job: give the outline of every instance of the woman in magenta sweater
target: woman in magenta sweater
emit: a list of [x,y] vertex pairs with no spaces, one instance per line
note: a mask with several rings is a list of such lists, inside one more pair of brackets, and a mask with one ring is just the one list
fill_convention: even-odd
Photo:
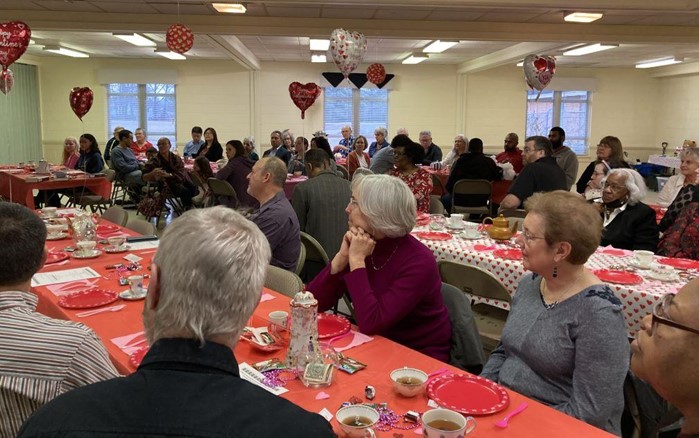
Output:
[[349,217],[349,230],[343,238],[340,250],[330,263],[307,287],[319,301],[319,311],[330,309],[346,291],[351,297],[359,329],[363,333],[381,335],[434,358],[447,362],[449,358],[452,330],[447,310],[442,301],[441,281],[435,259],[431,251],[409,234],[416,222],[416,201],[407,185],[399,179],[386,175],[367,175],[352,181],[352,197],[346,210]]

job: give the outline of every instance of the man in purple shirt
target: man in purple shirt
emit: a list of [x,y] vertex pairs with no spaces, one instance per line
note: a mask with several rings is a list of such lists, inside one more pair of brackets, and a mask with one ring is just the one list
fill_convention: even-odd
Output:
[[300,226],[296,215],[283,190],[287,175],[287,168],[283,161],[276,157],[265,157],[255,163],[248,176],[249,184],[247,192],[259,202],[260,209],[250,216],[250,220],[256,224],[268,239],[272,253],[271,265],[295,272],[300,252]]

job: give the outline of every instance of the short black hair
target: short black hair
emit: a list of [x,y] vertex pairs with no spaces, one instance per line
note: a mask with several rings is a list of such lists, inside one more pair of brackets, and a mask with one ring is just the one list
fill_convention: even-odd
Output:
[[425,151],[423,147],[419,144],[412,141],[406,144],[401,144],[394,147],[403,147],[405,155],[409,158],[414,165],[422,164],[425,156]]
[[483,141],[479,138],[472,138],[468,143],[468,151],[472,153],[483,153]]
[[203,134],[203,131],[201,127],[199,126],[194,126],[191,131],[191,133]]
[[134,134],[132,132],[126,129],[122,129],[118,134],[118,136],[120,141]]
[[552,145],[550,141],[547,137],[541,136],[530,136],[525,139],[525,144],[530,141],[534,142],[534,148],[537,150],[545,150],[545,156],[550,157],[553,153],[553,149]]
[[46,238],[47,234],[46,226],[38,216],[30,209],[19,204],[4,202],[0,204],[0,239],[3,243],[3,263],[0,263],[0,287],[15,285],[29,281],[32,277],[43,265]]
[[565,130],[562,128],[557,126],[550,129],[551,132],[558,132],[562,138],[565,138]]
[[397,134],[391,141],[390,146],[393,148],[401,146],[405,146],[409,144],[414,144],[414,143],[407,135],[403,134]]
[[311,164],[314,168],[318,168],[323,166],[330,167],[330,158],[325,150],[318,148],[315,149],[312,149],[306,152],[304,156],[304,160],[307,164]]
[[332,153],[328,140],[324,137],[320,136],[314,138],[317,149],[319,149],[324,150],[331,160],[334,162],[335,160],[334,154]]

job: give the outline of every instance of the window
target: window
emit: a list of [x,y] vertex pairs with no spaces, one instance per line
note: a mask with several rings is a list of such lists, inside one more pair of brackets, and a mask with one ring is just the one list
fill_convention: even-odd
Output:
[[159,137],[168,137],[173,147],[176,147],[176,107],[175,84],[162,84],[154,83],[148,84],[116,83],[107,85],[108,95],[108,132],[112,132],[116,126],[122,126],[133,132],[138,126],[145,130],[149,141],[155,145]]
[[565,144],[579,155],[587,155],[587,146],[589,122],[590,92],[586,91],[548,91],[544,90],[537,101],[538,91],[527,91],[527,107],[526,136],[540,135],[547,136],[550,129],[555,126],[560,126],[565,130],[566,134]]
[[328,87],[324,89],[324,131],[328,134],[331,147],[338,144],[341,137],[341,128],[346,125],[351,125],[353,132],[353,136],[364,135],[370,143],[374,141],[374,129],[379,126],[388,127],[388,90],[375,89],[334,88]]

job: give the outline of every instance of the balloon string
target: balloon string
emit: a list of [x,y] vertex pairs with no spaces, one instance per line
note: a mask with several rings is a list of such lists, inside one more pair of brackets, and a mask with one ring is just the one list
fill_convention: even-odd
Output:
[[177,8],[178,22],[181,22],[180,15],[180,3],[178,0],[177,4]]

